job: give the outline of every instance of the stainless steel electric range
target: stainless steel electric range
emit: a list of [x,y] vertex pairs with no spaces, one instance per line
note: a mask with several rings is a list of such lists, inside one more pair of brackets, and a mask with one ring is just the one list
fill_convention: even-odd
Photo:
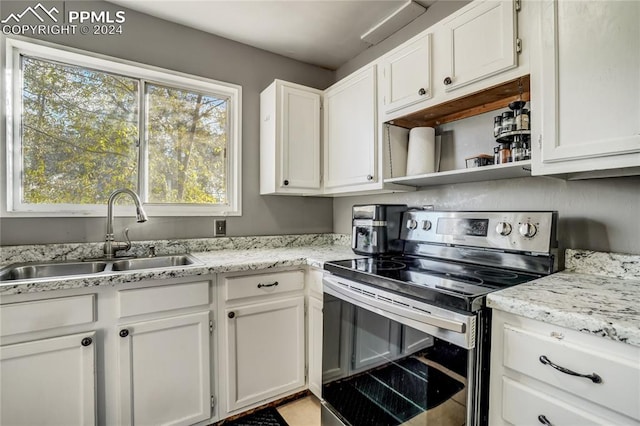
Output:
[[485,425],[487,421],[488,360],[490,349],[490,311],[485,304],[486,295],[493,291],[530,281],[558,270],[556,234],[557,214],[553,212],[444,212],[407,209],[398,219],[401,223],[387,225],[401,229],[396,241],[388,246],[402,248],[375,256],[326,263],[324,279],[322,425],[382,426],[403,425]]

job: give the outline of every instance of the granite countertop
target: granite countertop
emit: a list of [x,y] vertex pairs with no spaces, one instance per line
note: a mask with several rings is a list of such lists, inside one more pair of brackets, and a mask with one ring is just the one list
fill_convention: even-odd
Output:
[[567,250],[566,261],[567,270],[523,284],[492,293],[487,298],[487,306],[510,313],[636,346],[640,346],[640,255],[617,255],[576,250]]
[[[325,261],[347,259],[357,257],[343,238],[304,238],[284,237],[275,239],[268,237],[246,237],[226,240],[234,240],[223,242],[215,241],[216,246],[210,251],[190,252],[198,260],[200,264],[173,267],[120,272],[112,272],[70,277],[62,277],[54,279],[36,279],[0,282],[0,296],[68,289],[109,285],[113,286],[123,284],[148,280],[177,278],[229,272],[236,272],[311,265],[322,269]],[[78,254],[79,247],[62,247],[56,246],[47,251],[38,246],[39,253],[45,251],[50,255],[43,258],[50,258],[52,253],[56,253],[53,260],[67,260]],[[25,246],[10,253],[12,262],[5,260],[4,264],[22,261],[33,261],[37,254],[33,253],[34,248]],[[168,244],[179,251],[186,252],[191,248],[208,249],[207,244],[190,242],[177,244]],[[92,248],[83,247],[84,255]],[[161,245],[154,241],[153,246]]]

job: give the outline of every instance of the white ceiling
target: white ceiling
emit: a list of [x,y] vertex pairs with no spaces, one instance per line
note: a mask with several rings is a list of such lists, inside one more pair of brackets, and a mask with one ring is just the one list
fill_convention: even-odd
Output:
[[[108,0],[113,3],[154,16],[191,27],[301,61],[331,69],[337,68],[366,49],[369,45],[361,40],[360,36],[392,14],[405,4],[408,0],[160,0]],[[426,7],[435,1],[421,0],[416,2]]]

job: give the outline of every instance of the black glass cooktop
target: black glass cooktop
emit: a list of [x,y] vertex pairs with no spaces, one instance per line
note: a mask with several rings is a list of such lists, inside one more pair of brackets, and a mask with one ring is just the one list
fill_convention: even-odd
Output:
[[365,258],[326,262],[325,269],[336,275],[367,283],[405,295],[436,304],[468,311],[476,310],[478,303],[477,299],[493,291],[519,284],[541,277],[540,275],[478,265],[407,255],[379,258]]

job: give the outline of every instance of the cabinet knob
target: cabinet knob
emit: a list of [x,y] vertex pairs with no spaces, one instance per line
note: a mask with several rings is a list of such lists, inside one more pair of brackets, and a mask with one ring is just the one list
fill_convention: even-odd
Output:
[[129,330],[127,329],[123,329],[119,331],[119,336],[123,338],[127,337],[129,334]]
[[232,311],[228,313],[228,318],[233,319],[235,317],[235,313]]
[[81,342],[81,345],[86,347],[92,344],[92,339],[87,337],[88,338],[83,338]]
[[288,180],[284,180],[283,184],[286,186],[290,185],[289,184],[289,181]]
[[539,415],[538,417],[538,421],[542,424],[546,426],[552,426],[552,423],[543,415]]
[[426,90],[424,88],[420,88],[418,92],[418,95],[422,96],[426,95]]
[[450,77],[446,77],[443,82],[445,84],[443,85],[448,85],[452,84],[452,79]]
[[373,180],[373,176],[371,175],[367,175],[367,180],[369,181]]

